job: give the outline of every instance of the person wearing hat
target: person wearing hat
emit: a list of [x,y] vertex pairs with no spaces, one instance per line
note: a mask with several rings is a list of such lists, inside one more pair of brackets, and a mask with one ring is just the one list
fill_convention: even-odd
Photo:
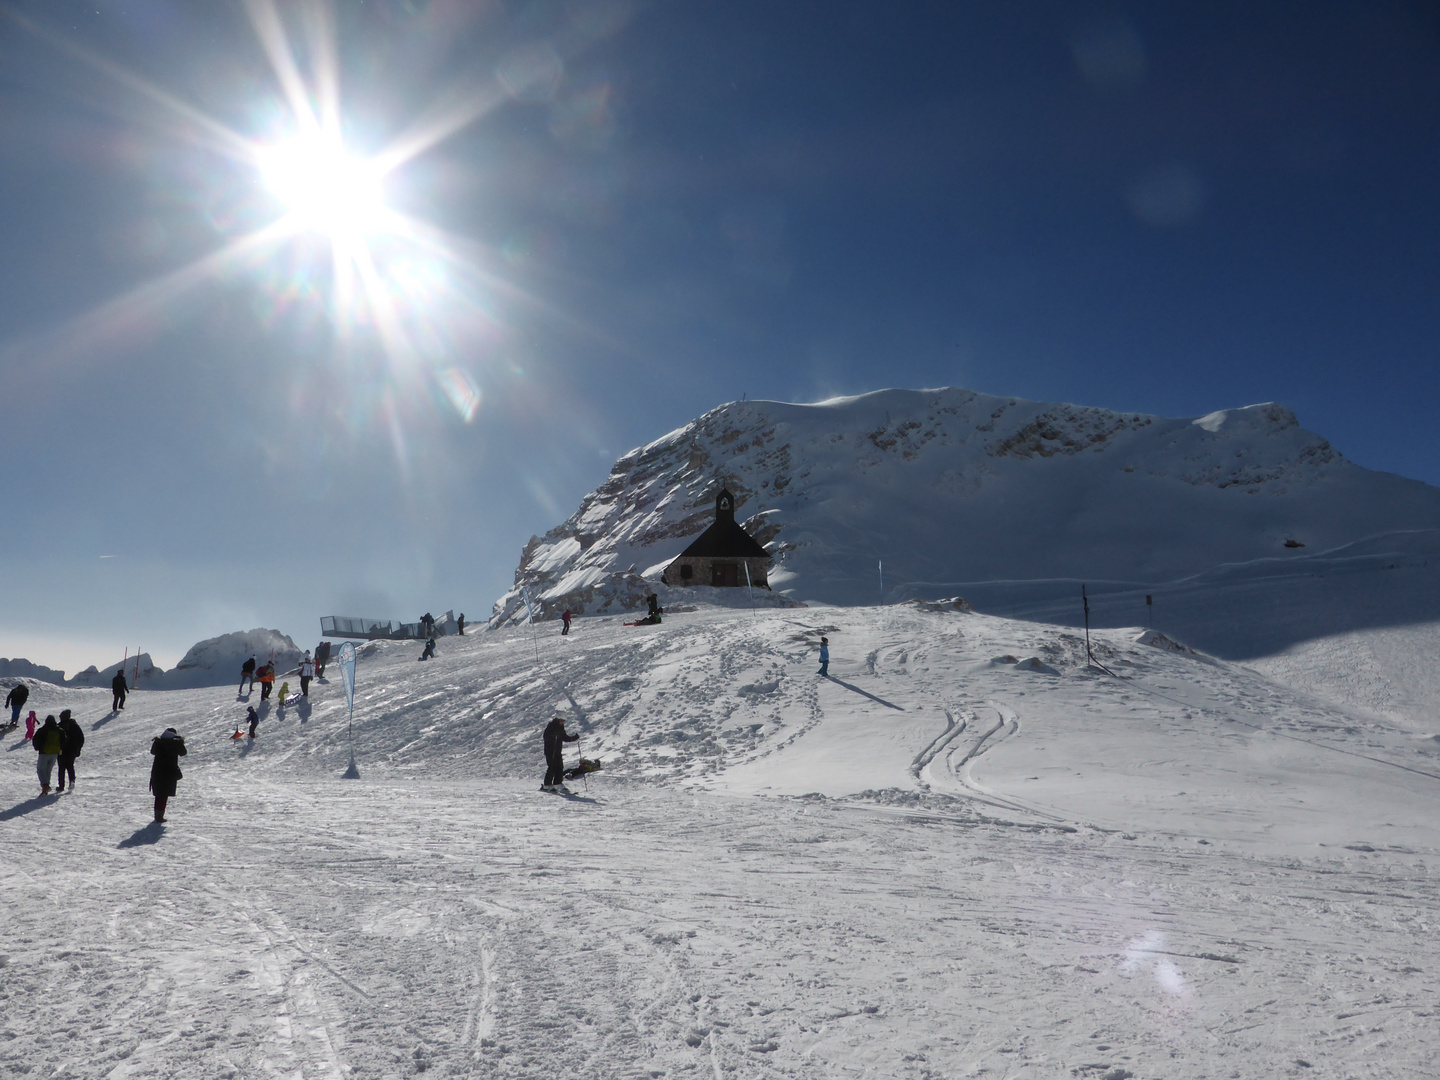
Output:
[[817,675],[824,677],[828,677],[829,651],[828,644],[828,637],[822,636],[819,652],[819,659],[820,667]]
[[67,775],[72,792],[75,785],[74,762],[81,752],[85,739],[83,731],[68,708],[60,713],[59,727],[62,734],[63,747],[57,760],[58,768],[57,792],[65,792]]
[[174,728],[170,727],[152,741],[151,752],[155,759],[151,766],[150,789],[154,794],[154,821],[160,823],[166,822],[165,811],[169,798],[175,795],[178,782],[183,776],[177,759],[188,754],[183,739]]
[[311,680],[315,674],[315,663],[312,659],[310,650],[306,650],[304,656],[299,663],[298,670],[302,697],[308,698],[308,688]]

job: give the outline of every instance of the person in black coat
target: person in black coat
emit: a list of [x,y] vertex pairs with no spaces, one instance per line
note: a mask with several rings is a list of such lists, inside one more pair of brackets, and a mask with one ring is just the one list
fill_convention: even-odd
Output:
[[176,794],[177,782],[184,777],[177,760],[188,753],[183,739],[172,726],[152,741],[151,752],[155,759],[151,766],[150,789],[155,795],[154,808],[156,823],[163,823],[167,820],[164,815],[168,799]]
[[72,715],[71,710],[65,709],[60,714],[59,726],[61,731],[62,747],[57,761],[58,771],[57,792],[65,792],[67,775],[72,792],[75,785],[74,761],[81,753],[85,739],[83,731]]
[[580,738],[578,734],[568,734],[565,730],[565,720],[557,716],[550,721],[544,730],[544,747],[547,769],[542,790],[553,791],[563,789],[563,743],[576,741]]
[[123,670],[117,671],[112,680],[112,690],[113,696],[112,711],[118,711],[123,709],[127,694],[127,686]]
[[239,686],[237,690],[237,696],[246,692],[247,688],[247,681],[249,684],[248,690],[253,690],[253,685],[256,669],[256,658],[252,655],[242,666],[242,674]]
[[20,713],[24,704],[28,701],[29,691],[28,686],[22,682],[11,689],[5,700],[5,705],[12,708],[11,728],[18,725]]

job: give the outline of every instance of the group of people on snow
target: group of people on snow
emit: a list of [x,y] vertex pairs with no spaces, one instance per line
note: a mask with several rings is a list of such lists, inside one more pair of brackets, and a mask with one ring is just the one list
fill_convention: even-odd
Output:
[[[61,710],[59,721],[52,715],[47,715],[43,724],[30,735],[32,747],[37,753],[37,776],[41,786],[41,795],[48,795],[51,790],[51,777],[58,764],[58,792],[64,793],[67,777],[73,790],[75,782],[74,762],[81,752],[85,739],[83,731],[69,709]],[[32,710],[29,716],[33,719],[35,714]]]
[[[65,790],[67,779],[73,791],[75,780],[74,763],[84,745],[85,735],[68,708],[57,717],[50,714],[40,726],[34,709],[28,713],[26,735],[37,754],[37,775],[43,796],[51,793],[51,776],[58,766],[57,793]],[[152,765],[150,787],[155,799],[154,821],[163,824],[167,805],[183,775],[177,759],[187,754],[184,740],[172,726],[151,741]],[[563,743],[578,741],[580,736],[566,731],[564,718],[556,716],[543,729],[543,745],[546,767],[542,791],[566,793]],[[329,641],[322,641],[315,651],[306,650],[296,669],[300,680],[301,696],[307,698],[311,680],[322,675],[332,652]],[[276,677],[273,659],[260,666],[252,655],[243,665],[239,693],[246,693],[258,678],[262,686],[261,701],[268,699]],[[21,709],[28,701],[30,690],[22,681],[8,692],[4,704],[12,710],[10,728],[17,727]],[[112,679],[113,711],[123,709],[128,688],[122,669]],[[829,651],[828,637],[820,637],[818,676],[828,677]],[[260,717],[253,705],[248,707],[246,718],[251,739],[256,737]],[[572,777],[599,768],[599,763],[582,759],[569,773]],[[573,611],[567,608],[562,615],[562,636],[569,634]],[[421,661],[435,657],[435,638],[429,637]],[[647,597],[651,615],[658,623],[659,608],[656,596]],[[288,682],[282,685],[281,704],[288,689]],[[433,620],[428,615],[421,622],[433,626]],[[238,725],[234,738],[242,737]],[[463,613],[458,623],[463,628]]]

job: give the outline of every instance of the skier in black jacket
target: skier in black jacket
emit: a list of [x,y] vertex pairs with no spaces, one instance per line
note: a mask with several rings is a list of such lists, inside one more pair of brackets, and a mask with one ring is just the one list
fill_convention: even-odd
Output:
[[10,691],[5,700],[5,705],[12,708],[12,714],[11,727],[18,726],[19,716],[23,706],[28,701],[29,691],[28,686],[21,681]]
[[249,683],[249,689],[253,691],[253,685],[256,669],[256,658],[252,655],[242,666],[242,674],[239,686],[237,690],[237,696],[246,692],[247,688],[246,684]]
[[58,768],[57,792],[65,792],[67,775],[72,792],[75,785],[74,761],[81,753],[85,739],[83,731],[72,715],[71,710],[67,709],[61,711],[59,723],[62,739],[62,748],[57,760]]
[[112,691],[113,695],[112,710],[117,712],[123,709],[127,693],[127,686],[123,670],[118,670],[112,680]]
[[549,791],[564,791],[563,778],[563,742],[573,742],[579,740],[579,735],[566,733],[564,719],[557,716],[550,721],[544,730],[544,746],[547,768],[542,790]]

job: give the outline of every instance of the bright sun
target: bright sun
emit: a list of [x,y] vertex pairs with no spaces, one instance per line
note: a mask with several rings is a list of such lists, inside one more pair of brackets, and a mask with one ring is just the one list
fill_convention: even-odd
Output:
[[261,160],[261,171],[267,187],[283,202],[300,226],[333,236],[358,236],[378,230],[384,211],[379,170],[371,163],[348,155],[339,141],[322,136],[294,139],[265,150]]

